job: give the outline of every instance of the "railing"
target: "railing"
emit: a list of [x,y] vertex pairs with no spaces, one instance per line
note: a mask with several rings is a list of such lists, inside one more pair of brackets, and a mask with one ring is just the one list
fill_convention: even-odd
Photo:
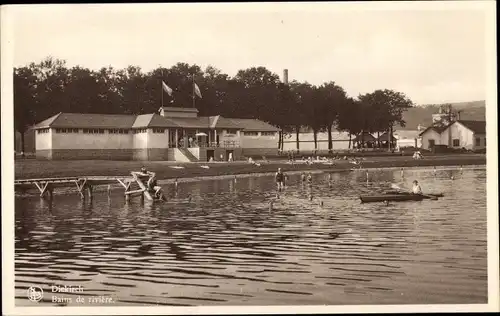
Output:
[[225,140],[218,143],[217,142],[213,142],[195,143],[190,145],[192,146],[183,146],[183,144],[179,143],[177,147],[176,144],[169,143],[169,148],[239,148],[240,146],[240,142],[238,141]]

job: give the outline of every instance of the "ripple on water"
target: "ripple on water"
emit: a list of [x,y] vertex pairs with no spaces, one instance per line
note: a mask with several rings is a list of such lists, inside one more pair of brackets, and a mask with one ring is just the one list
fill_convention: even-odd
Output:
[[[125,205],[120,193],[112,193],[111,197],[97,193],[92,204],[86,204],[76,196],[60,196],[51,207],[51,216],[40,216],[49,207],[36,198],[23,197],[21,202],[16,201],[15,263],[16,300],[22,305],[28,305],[24,290],[31,285],[40,285],[44,290],[54,283],[72,285],[84,284],[88,295],[113,295],[118,305],[163,305],[168,306],[212,305],[327,304],[486,303],[487,297],[485,170],[467,169],[451,183],[447,174],[434,176],[431,169],[405,169],[405,178],[401,179],[399,170],[375,170],[368,186],[364,173],[357,172],[334,174],[334,181],[329,186],[325,174],[315,174],[313,188],[301,187],[298,175],[291,175],[289,185],[276,201],[272,177],[248,177],[231,184],[231,180],[185,183],[180,186],[175,199],[165,204],[142,204],[135,200]],[[391,190],[392,182],[408,188],[413,178],[418,178],[427,191],[444,192],[444,197],[434,201],[383,204],[379,203],[360,204],[358,195]],[[307,198],[311,191],[315,200],[311,202]],[[270,199],[274,199],[273,209],[269,210]],[[187,203],[188,194],[193,196],[192,202]]]

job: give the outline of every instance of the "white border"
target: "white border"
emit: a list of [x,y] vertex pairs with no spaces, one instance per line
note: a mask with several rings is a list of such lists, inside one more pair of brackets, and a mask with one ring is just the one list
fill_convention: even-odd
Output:
[[[487,41],[487,91],[486,107],[488,144],[487,155],[488,255],[488,304],[468,305],[378,305],[324,306],[237,306],[215,307],[211,306],[187,307],[63,307],[14,307],[14,216],[13,195],[14,166],[13,152],[14,144],[13,121],[12,71],[13,65],[13,41],[11,20],[8,14],[10,6],[1,6],[1,75],[2,169],[2,243],[3,305],[3,313],[10,315],[83,315],[106,314],[115,315],[136,314],[140,315],[175,314],[228,314],[293,313],[297,314],[310,313],[392,313],[409,311],[416,312],[466,312],[499,311],[499,287],[498,206],[498,157],[497,134],[496,53],[496,14],[494,1],[392,2],[375,2],[334,3],[335,9],[354,10],[427,10],[474,9],[484,11],[486,15]],[[168,4],[172,10],[185,11],[190,10],[212,10],[228,12],[244,10],[249,11],[289,10],[316,11],[330,8],[331,3],[320,3],[227,3],[218,5],[210,4]],[[143,10],[147,11],[160,4],[114,4],[116,10],[133,10],[139,14]],[[77,5],[57,5],[62,8]],[[98,8],[105,5],[86,5]],[[40,9],[49,5],[39,5]]]

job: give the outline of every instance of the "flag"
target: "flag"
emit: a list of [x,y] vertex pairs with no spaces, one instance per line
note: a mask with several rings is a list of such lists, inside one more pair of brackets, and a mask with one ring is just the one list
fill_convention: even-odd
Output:
[[196,95],[200,98],[202,98],[201,92],[199,88],[195,82],[194,84],[194,91]]
[[162,81],[162,86],[164,91],[168,93],[169,96],[173,96],[172,95],[173,90],[169,87]]

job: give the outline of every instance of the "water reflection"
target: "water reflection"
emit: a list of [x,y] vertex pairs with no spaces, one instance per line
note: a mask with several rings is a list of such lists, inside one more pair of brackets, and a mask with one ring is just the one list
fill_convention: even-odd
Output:
[[[126,203],[122,192],[96,193],[93,200],[82,200],[76,195],[56,195],[51,203],[35,197],[16,199],[16,296],[18,305],[30,305],[25,295],[27,286],[38,285],[47,290],[52,284],[83,285],[87,295],[110,295],[120,304],[200,305],[215,304],[237,305],[324,304],[485,303],[487,298],[486,267],[486,231],[485,170],[441,170],[434,174],[431,169],[406,169],[402,178],[400,170],[370,170],[368,185],[365,170],[327,174],[314,174],[312,187],[302,183],[299,175],[290,175],[284,192],[276,200],[276,187],[272,177],[255,177],[187,183],[167,186],[169,201],[165,203],[152,203],[135,198]],[[418,179],[426,192],[443,192],[445,196],[436,201],[360,204],[358,195],[391,190],[391,183],[410,188],[413,179]]]

